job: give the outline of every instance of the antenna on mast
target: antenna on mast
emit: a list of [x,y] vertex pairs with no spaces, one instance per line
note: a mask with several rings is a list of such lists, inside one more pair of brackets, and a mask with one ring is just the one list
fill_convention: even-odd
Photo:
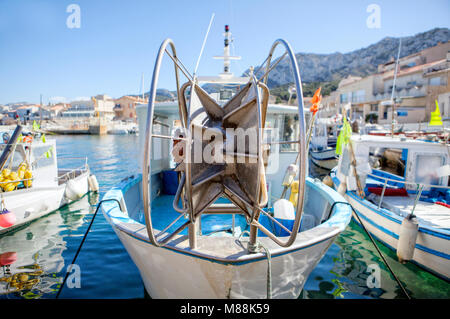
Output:
[[231,71],[230,73],[230,68],[231,60],[239,60],[242,58],[239,56],[230,56],[230,45],[232,41],[231,31],[230,33],[229,25],[225,25],[224,40],[224,52],[223,56],[215,56],[212,58],[217,59],[223,59],[224,61],[224,72],[219,75],[222,77],[233,77],[233,73]]
[[215,13],[213,13],[211,17],[209,25],[203,41],[199,56],[193,73],[193,78],[197,77],[196,76],[197,71],[204,48],[209,34],[210,29],[214,19],[215,15]]

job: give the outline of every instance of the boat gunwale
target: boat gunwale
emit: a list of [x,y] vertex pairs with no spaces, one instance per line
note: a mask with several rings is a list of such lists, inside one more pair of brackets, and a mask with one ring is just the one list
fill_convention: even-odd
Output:
[[[268,237],[259,237],[258,239],[266,244],[271,252],[272,258],[296,251],[308,248],[333,239],[345,230],[351,219],[352,211],[345,198],[339,194],[333,189],[326,186],[316,179],[307,177],[306,182],[311,186],[319,191],[333,209],[331,216],[324,222],[310,229],[300,233],[298,238],[293,245],[287,248],[280,247],[274,243],[270,241]],[[147,235],[140,232],[145,229],[145,224],[140,223],[128,216],[128,213],[122,211],[118,203],[119,202],[125,205],[124,194],[137,183],[141,182],[142,178],[140,174],[137,176],[130,176],[111,189],[105,194],[104,199],[116,199],[118,202],[107,202],[101,206],[102,211],[105,217],[115,230],[122,232],[133,238],[153,246],[149,240]],[[267,258],[265,253],[255,253],[236,256],[226,258],[207,254],[200,251],[196,251],[189,248],[176,247],[173,243],[178,241],[183,238],[188,238],[184,235],[178,235],[167,244],[160,247],[180,253],[207,260],[227,264],[242,264],[262,260]],[[319,240],[316,238],[308,238],[300,235],[320,228],[329,228],[328,232],[321,235]],[[143,227],[133,230],[130,228],[138,225]],[[230,241],[237,241],[236,237],[229,237]],[[328,191],[332,189],[332,194]],[[333,202],[337,203],[333,207]]]
[[[400,224],[402,223],[403,217],[400,216],[382,207],[378,208],[375,204],[366,199],[367,198],[362,199],[353,192],[355,191],[346,191],[346,194],[363,205],[379,215],[397,223]],[[422,226],[419,221],[419,231],[436,237],[446,239],[450,239],[450,230],[439,228],[422,224]],[[337,166],[331,170],[330,175],[332,179],[334,184],[338,186],[340,182],[336,174]],[[339,182],[337,185],[336,182]]]

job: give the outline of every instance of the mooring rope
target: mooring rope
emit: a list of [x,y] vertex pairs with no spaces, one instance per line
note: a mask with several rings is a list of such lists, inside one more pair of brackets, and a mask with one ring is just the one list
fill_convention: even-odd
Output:
[[336,204],[344,204],[350,206],[350,207],[354,213],[363,229],[368,236],[372,243],[375,248],[385,264],[389,271],[392,275],[404,294],[407,298],[408,299],[412,299],[392,269],[382,253],[378,247],[370,233],[366,228],[359,216],[359,215],[356,210],[352,207],[350,203],[346,202],[335,202],[331,207],[327,220],[331,215],[332,211],[334,208]]
[[[110,198],[112,199],[105,199],[100,201],[95,211],[88,227],[78,248],[70,266],[74,265],[77,258],[79,254],[87,236],[90,230],[96,216],[102,203],[109,201],[113,201],[117,202],[120,207],[120,202],[116,199]],[[72,267],[68,267],[67,270],[66,274],[62,283],[55,298],[58,299],[63,288],[71,271]]]
[[[252,251],[257,251],[261,252],[263,249],[265,253],[267,258],[267,271],[266,286],[267,292],[266,299],[272,299],[272,275],[271,258],[271,254],[268,248],[267,248],[259,241],[257,241],[255,246],[253,246],[254,250]],[[241,237],[245,234],[246,234],[250,235],[249,231],[246,230],[242,232],[238,238],[238,239],[242,244],[241,240]]]

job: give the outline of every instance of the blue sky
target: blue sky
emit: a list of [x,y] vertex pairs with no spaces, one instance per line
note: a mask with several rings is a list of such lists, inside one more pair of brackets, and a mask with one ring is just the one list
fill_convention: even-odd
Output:
[[[329,53],[338,51],[344,53],[370,45],[387,36],[408,36],[437,27],[450,27],[450,0],[407,1],[403,0],[389,1],[361,0],[321,1],[285,0],[273,1],[257,0],[162,1],[72,0],[0,0],[0,103],[20,101],[38,102],[41,93],[45,104],[52,97],[62,97],[69,101],[77,97],[107,94],[113,97],[140,93],[141,75],[144,71],[145,91],[149,88],[155,57],[160,44],[167,36],[174,40],[180,58],[189,70],[193,71],[212,12],[215,17],[200,65],[198,74],[212,75],[222,71],[221,61],[213,60],[211,56],[223,54],[223,25],[229,24],[233,35],[236,55],[242,56],[242,60],[232,64],[232,72],[239,74],[250,65],[258,65],[265,58],[273,41],[281,37],[289,41],[295,52]],[[67,29],[66,21],[70,14],[65,9],[72,3],[79,5],[81,10],[81,25],[79,29]],[[366,21],[370,14],[365,11],[371,3],[378,4],[381,10],[381,28],[367,28]],[[163,73],[159,87],[173,88],[172,76]]]

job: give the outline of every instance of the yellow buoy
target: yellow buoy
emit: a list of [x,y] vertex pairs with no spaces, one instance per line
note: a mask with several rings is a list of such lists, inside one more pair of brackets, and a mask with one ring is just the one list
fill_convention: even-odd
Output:
[[3,181],[7,183],[2,184],[2,187],[5,192],[9,192],[14,190],[15,188],[15,187],[14,183],[11,183],[11,180],[7,179]]
[[[24,179],[30,179],[32,178],[32,174],[31,170],[26,170],[24,174]],[[32,180],[25,180],[24,183],[25,187],[29,188],[30,187],[32,186]]]
[[296,209],[297,205],[297,201],[299,186],[299,182],[297,181],[293,181],[290,187],[291,188],[291,192],[289,200],[294,206]]
[[8,177],[9,180],[14,181],[16,181],[12,184],[15,186],[16,186],[21,182],[17,181],[19,180],[19,176],[18,173],[14,172],[11,172]]
[[7,178],[11,172],[11,170],[6,168],[2,170],[2,176],[5,178]]

